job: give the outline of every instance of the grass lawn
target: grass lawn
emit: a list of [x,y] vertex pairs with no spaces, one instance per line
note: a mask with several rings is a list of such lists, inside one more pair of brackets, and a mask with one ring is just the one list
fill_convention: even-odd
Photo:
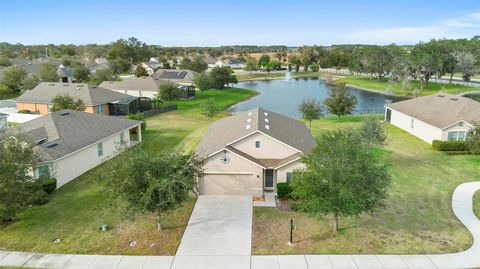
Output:
[[[184,231],[195,202],[193,198],[166,217],[166,223],[167,229],[162,232],[156,230],[156,216],[149,214],[141,215],[131,219],[126,219],[122,211],[111,207],[106,191],[106,183],[101,180],[106,167],[102,165],[88,172],[56,191],[47,204],[28,209],[19,215],[18,221],[0,228],[0,249],[23,251],[94,254],[174,255]],[[147,129],[143,136],[144,143],[141,144],[145,151],[153,153],[169,150],[176,148],[188,151],[193,149],[211,121],[204,116],[200,114],[200,106],[209,98],[215,98],[219,106],[225,107],[255,94],[254,91],[242,89],[226,89],[222,91],[207,91],[192,100],[178,102],[178,110],[153,116],[147,118]],[[104,223],[108,224],[111,229],[106,232],[99,232],[99,226]],[[137,241],[137,245],[133,247],[128,247],[129,241]],[[57,238],[61,239],[61,243],[55,244],[51,242]]]
[[[273,208],[254,208],[253,254],[344,253],[443,253],[459,251],[468,248],[472,242],[470,234],[455,217],[451,209],[451,196],[455,187],[463,182],[479,180],[480,170],[480,156],[453,156],[434,151],[428,144],[391,125],[387,125],[388,143],[385,149],[379,152],[382,161],[386,163],[392,176],[392,182],[385,208],[381,209],[374,215],[364,215],[358,218],[342,218],[340,222],[340,230],[336,236],[331,231],[331,216],[319,218],[301,212],[283,211]],[[352,116],[338,123],[334,117],[313,122],[313,133],[317,135],[324,130],[359,125],[360,116]],[[290,219],[294,220],[296,226],[294,247],[287,246]],[[476,202],[477,212],[480,208],[480,199],[477,193]]]
[[479,218],[480,220],[480,191],[477,191],[474,196],[473,203],[474,211],[478,219]]

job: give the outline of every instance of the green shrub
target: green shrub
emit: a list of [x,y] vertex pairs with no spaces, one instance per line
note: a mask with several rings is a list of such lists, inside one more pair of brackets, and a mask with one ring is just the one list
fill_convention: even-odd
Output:
[[283,182],[277,184],[277,194],[278,198],[282,199],[285,198],[289,198],[292,190],[289,183]]
[[31,114],[33,113],[29,110],[19,110],[18,113],[25,114]]
[[50,194],[56,189],[57,185],[57,180],[54,178],[42,178],[38,180],[42,187],[43,191],[47,193],[48,194]]
[[141,128],[143,132],[146,129],[147,125],[146,123],[144,114],[140,112],[136,113],[133,113],[126,116],[127,119],[142,121]]
[[48,202],[48,195],[45,191],[41,190],[36,190],[38,191],[33,192],[29,199],[29,203],[27,204],[34,205],[40,205],[44,204]]
[[468,143],[464,141],[446,141],[434,140],[432,144],[432,146],[435,150],[440,151],[459,152],[465,152],[469,151]]

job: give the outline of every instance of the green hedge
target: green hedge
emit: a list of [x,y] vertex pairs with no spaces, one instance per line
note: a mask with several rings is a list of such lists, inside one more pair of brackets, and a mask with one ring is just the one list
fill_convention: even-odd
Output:
[[54,178],[41,178],[40,180],[39,178],[39,183],[40,183],[43,189],[47,194],[51,194],[56,189],[57,185],[57,180]]
[[432,142],[432,146],[435,150],[439,151],[458,152],[468,152],[469,150],[468,143],[465,141],[445,141],[435,140]]
[[278,198],[282,199],[285,198],[289,198],[292,190],[289,184],[290,183],[278,183],[277,186],[277,194]]

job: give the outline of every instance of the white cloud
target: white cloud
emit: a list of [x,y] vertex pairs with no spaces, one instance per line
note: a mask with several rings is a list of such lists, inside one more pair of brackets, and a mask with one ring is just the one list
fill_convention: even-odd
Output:
[[387,44],[391,43],[404,44],[409,44],[416,43],[420,41],[427,41],[434,38],[468,38],[480,34],[480,12],[474,12],[461,17],[453,18],[448,18],[435,24],[416,26],[403,26],[387,28],[366,29],[357,31],[350,34],[348,37],[351,41],[355,41],[359,43],[367,43],[372,44],[377,43]]

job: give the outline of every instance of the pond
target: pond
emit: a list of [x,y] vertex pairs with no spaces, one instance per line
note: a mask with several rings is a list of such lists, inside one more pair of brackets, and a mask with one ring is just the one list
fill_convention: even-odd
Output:
[[[293,78],[289,80],[267,80],[242,82],[235,84],[236,87],[256,90],[260,94],[250,99],[233,106],[229,111],[236,112],[242,112],[254,108],[259,107],[292,117],[299,118],[303,115],[297,109],[302,100],[306,98],[314,98],[318,100],[322,103],[328,97],[328,93],[331,86],[326,84],[325,82],[317,77],[309,77],[307,78]],[[354,114],[360,114],[373,113],[380,114],[384,114],[384,106],[387,100],[394,102],[400,100],[397,98],[388,97],[384,95],[354,88],[351,88],[351,94],[357,97],[357,104]]]

